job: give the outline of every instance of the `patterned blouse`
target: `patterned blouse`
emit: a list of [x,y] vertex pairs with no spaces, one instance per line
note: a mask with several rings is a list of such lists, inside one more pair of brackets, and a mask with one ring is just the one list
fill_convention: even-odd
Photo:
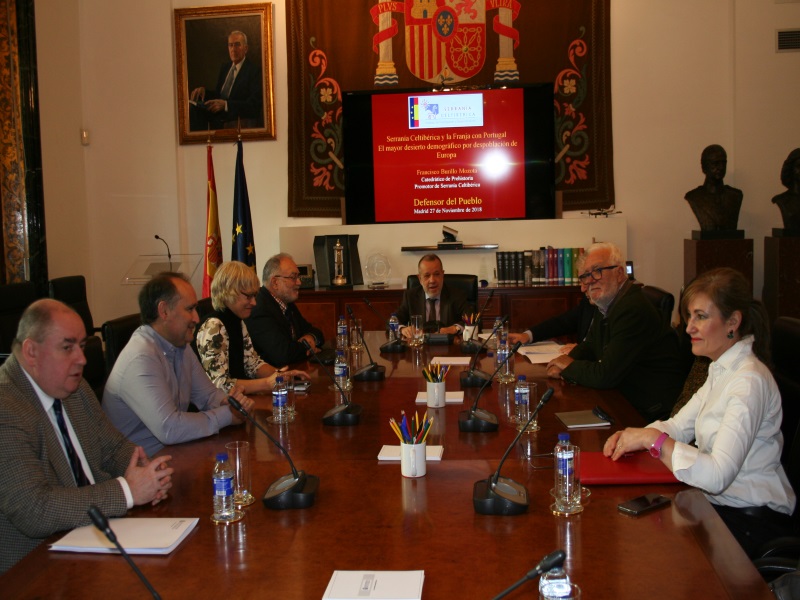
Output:
[[[197,333],[196,342],[198,351],[202,365],[212,382],[219,388],[228,391],[237,383],[237,379],[230,376],[228,353],[229,338],[225,327],[220,319],[212,317],[206,320],[200,327]],[[261,366],[266,364],[255,351],[244,321],[242,321],[243,346],[244,354],[244,367],[248,377],[252,379],[258,378],[257,371]]]

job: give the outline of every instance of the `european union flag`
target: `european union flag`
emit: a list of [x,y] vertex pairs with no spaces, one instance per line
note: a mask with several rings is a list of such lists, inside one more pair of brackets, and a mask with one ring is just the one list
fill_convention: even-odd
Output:
[[243,163],[243,150],[242,141],[238,140],[238,147],[236,165],[233,210],[233,223],[231,260],[236,260],[256,269],[256,257],[249,199]]

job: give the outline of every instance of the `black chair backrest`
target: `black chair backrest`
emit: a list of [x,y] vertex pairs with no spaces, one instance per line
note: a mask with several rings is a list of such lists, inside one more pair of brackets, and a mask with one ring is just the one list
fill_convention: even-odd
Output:
[[31,282],[23,282],[0,285],[0,353],[7,354],[11,352],[12,343],[16,335],[18,324],[24,310],[33,302],[38,299],[35,284]]
[[662,289],[655,286],[644,285],[641,290],[644,294],[656,308],[661,316],[663,321],[667,326],[671,326],[672,316],[674,308],[674,296],[670,293]]
[[80,275],[74,275],[51,279],[49,283],[49,294],[50,298],[59,300],[72,307],[80,316],[84,322],[87,335],[91,335],[96,332],[86,293],[86,284],[84,276]]
[[[447,286],[460,290],[466,295],[467,299],[477,310],[478,294],[478,278],[476,275],[460,274],[455,274],[445,273],[444,277],[444,281]],[[421,285],[417,275],[409,275],[407,278],[407,288],[412,289]]]
[[771,336],[771,352],[773,365],[772,372],[781,393],[783,413],[783,419],[781,427],[784,435],[784,447],[782,457],[785,465],[795,439],[796,432],[800,423],[800,369],[798,369],[797,350],[800,345],[800,319],[788,317],[778,317],[773,326]]
[[141,324],[141,318],[138,312],[105,322],[102,327],[102,333],[105,344],[106,370],[110,374],[117,358],[122,350],[130,339],[133,333]]

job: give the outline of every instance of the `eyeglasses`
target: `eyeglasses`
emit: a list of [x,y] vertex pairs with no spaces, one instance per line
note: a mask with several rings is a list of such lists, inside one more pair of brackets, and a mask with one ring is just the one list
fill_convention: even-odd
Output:
[[588,283],[590,278],[593,280],[597,281],[601,279],[603,271],[617,268],[621,267],[618,265],[611,265],[613,266],[598,267],[591,270],[578,276],[578,279],[581,284],[585,284]]
[[240,291],[239,293],[248,300],[253,300],[257,298],[258,292],[248,293],[249,292]]
[[294,273],[287,276],[288,275],[274,275],[274,277],[276,277],[286,279],[292,281],[296,281],[301,280],[301,275],[298,273]]

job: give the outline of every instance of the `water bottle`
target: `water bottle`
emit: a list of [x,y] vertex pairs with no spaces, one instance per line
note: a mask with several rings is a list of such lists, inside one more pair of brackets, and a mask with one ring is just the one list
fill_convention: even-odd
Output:
[[343,350],[347,348],[349,344],[348,335],[348,326],[346,321],[343,315],[340,315],[337,324],[337,329],[336,348]]
[[569,433],[559,433],[558,442],[554,448],[555,472],[555,483],[554,492],[556,509],[561,512],[576,512],[575,508],[580,508],[580,498],[581,492],[578,478],[575,469],[575,458],[578,448],[571,444]]
[[389,341],[397,341],[399,338],[399,329],[400,325],[396,313],[392,313],[389,322]]
[[344,350],[337,350],[334,366],[334,373],[335,381],[342,390],[346,390],[348,387],[348,365],[344,355]]
[[270,422],[279,424],[288,422],[288,409],[287,405],[288,399],[288,392],[287,387],[282,376],[278,376],[275,381],[272,392],[272,415]]
[[496,368],[499,367],[499,371],[497,373],[497,380],[501,383],[509,383],[514,382],[513,359],[510,355],[511,350],[506,340],[501,340],[500,344],[497,349],[496,359]]
[[530,389],[525,375],[519,375],[515,389],[515,418],[518,430],[524,430],[530,417]]
[[228,459],[228,454],[224,452],[216,454],[216,461],[213,471],[213,482],[214,490],[212,519],[215,521],[231,521],[236,520],[233,484],[234,471]]
[[545,573],[540,577],[539,584],[540,594],[548,598],[570,597],[571,592],[569,576],[562,567],[557,567]]
[[502,336],[502,332],[504,328],[502,324],[502,317],[497,317],[494,322],[493,327],[494,334],[495,340],[495,347],[499,347],[500,343],[500,340]]

